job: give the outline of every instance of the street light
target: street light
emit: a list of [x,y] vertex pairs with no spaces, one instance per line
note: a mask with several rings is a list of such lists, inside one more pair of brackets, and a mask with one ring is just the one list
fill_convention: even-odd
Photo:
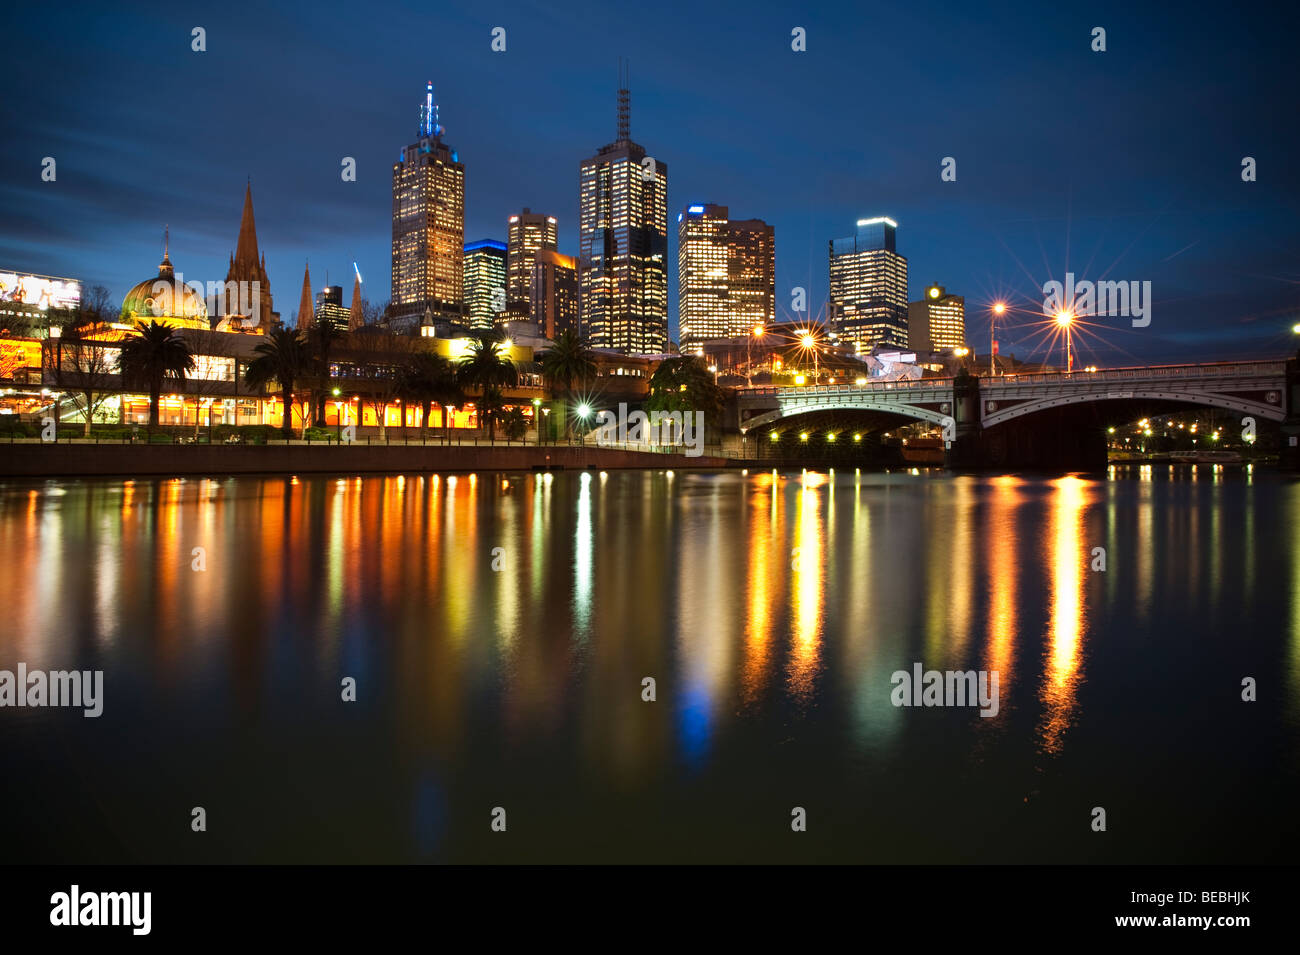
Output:
[[1064,329],[1066,338],[1067,360],[1067,373],[1072,372],[1072,325],[1074,320],[1074,316],[1072,312],[1068,310],[1063,310],[1056,313],[1056,324],[1060,327]]
[[585,403],[578,406],[577,411],[578,416],[582,419],[583,425],[583,429],[580,433],[580,445],[585,446],[585,434],[586,420],[589,416],[591,412],[590,406]]
[[996,376],[996,365],[994,356],[996,348],[995,328],[996,316],[1000,316],[1004,314],[1006,310],[1006,304],[1001,301],[994,303],[992,310],[995,317],[990,320],[990,376]]
[[338,400],[341,393],[339,387],[333,387],[332,392],[336,406],[336,440],[341,444],[341,430],[342,402]]
[[537,445],[541,446],[541,421],[538,414],[541,404],[541,400],[535,397],[532,401],[534,409],[534,422],[537,433]]
[[755,338],[761,339],[764,333],[764,328],[760,325],[755,325],[752,329],[752,334],[747,337],[747,384],[752,385],[752,343]]

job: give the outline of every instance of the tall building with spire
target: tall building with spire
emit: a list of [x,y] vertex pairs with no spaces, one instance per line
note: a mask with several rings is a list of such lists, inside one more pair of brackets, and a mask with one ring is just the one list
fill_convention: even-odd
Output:
[[437,317],[460,320],[464,310],[464,167],[455,151],[443,141],[444,130],[439,122],[432,82],[428,82],[415,143],[405,146],[393,168],[391,323],[396,328],[418,323],[427,310]]
[[663,353],[667,348],[667,163],[648,155],[645,148],[630,139],[630,95],[623,76],[619,78],[617,139],[580,165],[579,328],[593,346],[637,354]]
[[[280,315],[273,311],[272,297],[263,253],[259,256],[250,181],[247,185],[236,248],[231,255],[225,287],[225,306],[221,311],[228,317],[238,317],[238,326],[266,333],[274,329],[280,322]],[[249,314],[244,315],[245,305]]]

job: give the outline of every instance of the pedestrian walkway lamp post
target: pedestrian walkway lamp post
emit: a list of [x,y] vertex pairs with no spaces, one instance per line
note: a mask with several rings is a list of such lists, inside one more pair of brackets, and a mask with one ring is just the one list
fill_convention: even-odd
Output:
[[340,396],[340,389],[334,386],[332,393],[335,400],[336,410],[336,440],[341,443],[341,429],[342,403],[338,400]]
[[582,422],[580,434],[580,445],[585,447],[586,422],[591,412],[590,406],[584,403],[577,408],[577,413]]
[[1057,325],[1064,330],[1066,343],[1067,373],[1072,372],[1072,326],[1074,317],[1071,311],[1064,310],[1057,313],[1056,318]]
[[1006,305],[999,301],[994,304],[992,308],[993,316],[990,321],[990,377],[996,376],[996,370],[995,355],[997,347],[995,335],[995,324],[997,316],[1003,315],[1006,310]]
[[542,424],[540,413],[541,400],[535,397],[532,401],[534,412],[534,423],[537,433],[537,446],[541,445]]

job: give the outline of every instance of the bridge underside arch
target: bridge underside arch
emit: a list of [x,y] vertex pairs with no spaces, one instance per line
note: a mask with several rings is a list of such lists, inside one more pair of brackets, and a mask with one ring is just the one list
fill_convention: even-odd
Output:
[[991,429],[1009,422],[1060,409],[1070,409],[1084,413],[1079,416],[1103,427],[1123,424],[1145,417],[1178,413],[1196,407],[1231,411],[1275,421],[1283,421],[1286,411],[1277,405],[1229,394],[1170,392],[1151,390],[1136,390],[1122,395],[1093,394],[1058,396],[1024,402],[984,413],[982,421],[984,429]]
[[919,406],[896,403],[877,403],[862,401],[777,409],[746,420],[742,425],[742,431],[779,429],[783,426],[819,429],[830,428],[859,431],[865,434],[889,431],[910,423],[926,422],[940,427],[948,416],[940,411]]

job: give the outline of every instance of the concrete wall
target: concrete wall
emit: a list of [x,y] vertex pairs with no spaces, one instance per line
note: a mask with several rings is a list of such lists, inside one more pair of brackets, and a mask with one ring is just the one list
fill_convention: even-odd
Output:
[[532,447],[496,447],[285,445],[256,446],[71,444],[70,443],[0,443],[0,476],[101,476],[180,475],[221,476],[233,474],[281,473],[295,474],[326,473],[492,471],[524,471],[533,469],[722,468],[731,463],[722,458],[639,452],[611,448],[554,446]]

